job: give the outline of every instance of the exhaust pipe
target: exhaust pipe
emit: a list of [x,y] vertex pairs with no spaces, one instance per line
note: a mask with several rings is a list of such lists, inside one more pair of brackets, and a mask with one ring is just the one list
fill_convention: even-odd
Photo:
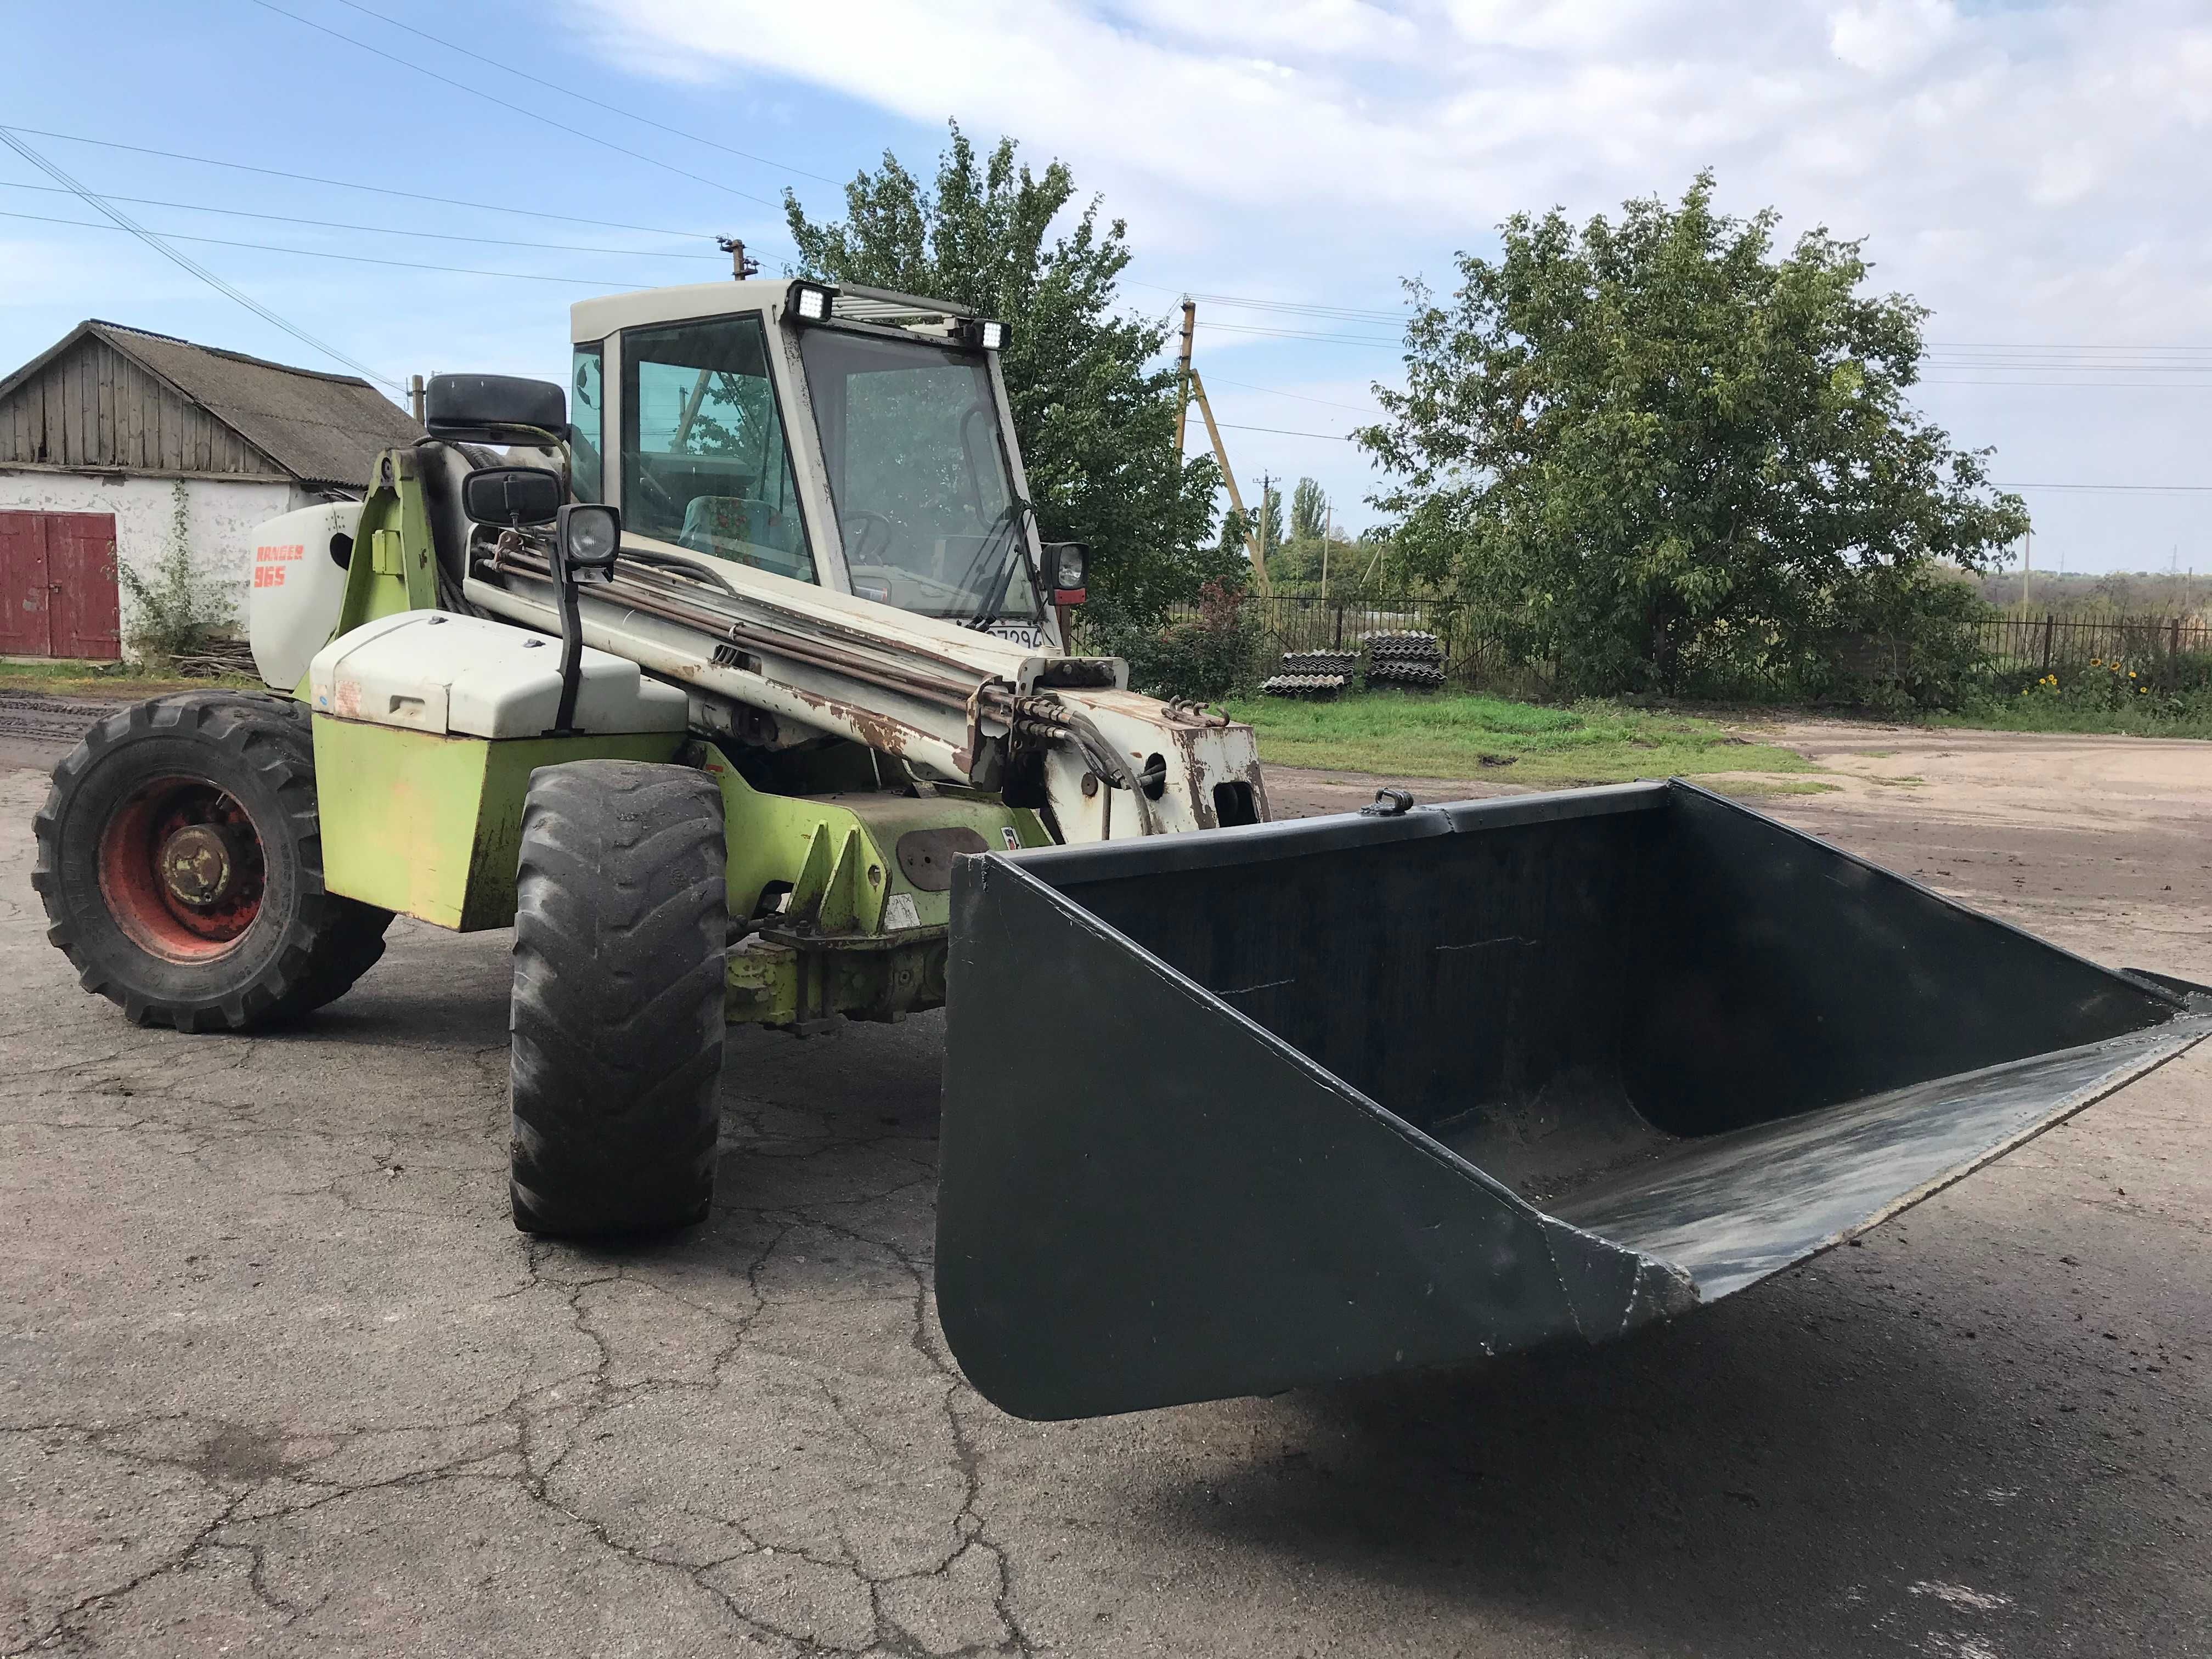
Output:
[[994,1405],[1031,1419],[1081,1418],[1470,1361],[1559,1340],[1603,1340],[1718,1299],[1880,1224],[2189,1048],[2212,1030],[2212,991],[2162,976],[2103,969],[1740,805],[1679,780],[961,860],[955,878],[936,1271],[940,1320],[963,1370]]

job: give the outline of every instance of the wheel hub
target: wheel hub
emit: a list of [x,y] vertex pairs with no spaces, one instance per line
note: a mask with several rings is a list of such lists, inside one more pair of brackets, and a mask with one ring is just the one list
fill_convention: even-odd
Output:
[[168,892],[181,902],[200,910],[216,906],[229,895],[235,882],[238,862],[228,836],[219,825],[201,823],[184,826],[168,836],[159,854],[159,867]]
[[240,801],[210,781],[177,775],[149,780],[116,808],[100,833],[97,867],[100,890],[118,928],[145,951],[178,964],[209,961],[237,948],[259,915],[268,877],[267,858],[258,831]]

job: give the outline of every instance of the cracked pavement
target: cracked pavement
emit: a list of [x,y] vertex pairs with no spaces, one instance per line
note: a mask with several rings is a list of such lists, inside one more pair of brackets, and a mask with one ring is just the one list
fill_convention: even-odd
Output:
[[[399,1655],[954,1653],[1517,1656],[2212,1654],[2212,1168],[2200,1049],[1869,1238],[1712,1310],[1601,1349],[1544,1352],[1466,1371],[1054,1426],[1006,1419],[967,1389],[941,1342],[930,1290],[939,1020],[793,1038],[732,1033],[719,1200],[711,1223],[673,1240],[614,1251],[531,1243],[512,1230],[505,1200],[507,934],[455,937],[402,921],[386,958],[353,993],[298,1030],[245,1038],[137,1030],[75,986],[27,885],[37,774],[0,771],[0,953],[10,988],[0,1040],[0,1653]],[[2023,841],[1973,898],[2104,959],[2212,979],[2204,854],[2185,849],[2153,915],[2196,923],[2136,927],[2095,884],[2147,831],[2103,854],[2091,822],[2069,829],[2063,904],[2012,886],[2042,855]],[[1811,799],[1787,814],[1891,863],[1908,819]]]

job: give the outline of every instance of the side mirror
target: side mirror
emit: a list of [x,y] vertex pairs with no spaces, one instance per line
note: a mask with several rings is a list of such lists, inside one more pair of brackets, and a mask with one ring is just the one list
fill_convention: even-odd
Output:
[[596,503],[573,503],[559,507],[556,537],[561,566],[573,580],[599,582],[611,581],[620,547],[621,526],[620,513],[614,507]]
[[617,509],[599,503],[570,503],[559,507],[551,568],[557,597],[562,646],[560,670],[562,683],[554,728],[546,735],[564,735],[573,732],[574,712],[580,686],[581,633],[578,586],[611,583],[620,547],[621,521]]
[[425,428],[431,435],[447,441],[497,443],[541,432],[561,435],[567,427],[567,404],[562,386],[552,383],[509,376],[482,374],[439,374],[430,380],[425,398]]
[[501,467],[478,470],[467,475],[462,488],[462,505],[466,516],[477,522],[516,526],[540,525],[553,521],[562,510],[566,493],[560,476],[550,470],[527,467]]
[[1082,604],[1085,599],[1088,549],[1085,544],[1077,542],[1049,543],[1042,545],[1042,578],[1044,586],[1052,592],[1054,604],[1064,606]]

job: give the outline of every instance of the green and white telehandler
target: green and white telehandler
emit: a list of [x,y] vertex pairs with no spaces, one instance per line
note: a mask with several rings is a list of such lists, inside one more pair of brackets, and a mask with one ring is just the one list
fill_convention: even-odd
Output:
[[959,854],[1260,821],[1267,809],[1250,729],[1198,709],[1131,694],[1121,663],[1066,653],[1066,615],[1083,598],[1085,549],[1040,542],[996,356],[1006,325],[939,301],[811,283],[736,282],[622,295],[574,307],[574,411],[560,386],[501,377],[440,376],[429,388],[426,440],[380,455],[362,501],[295,511],[257,532],[249,632],[269,696],[211,691],[157,699],[103,723],[64,764],[39,825],[52,933],[94,988],[143,1023],[229,1030],[302,1014],[341,994],[375,961],[396,913],[459,930],[515,927],[514,1211],[525,1229],[583,1235],[681,1225],[707,1212],[725,1019],[810,1031],[836,1018],[890,1021],[944,1001],[951,871]]
[[514,927],[512,1212],[526,1231],[579,1237],[650,1232],[703,1219],[712,1203],[725,1024],[744,1021],[799,1032],[948,1006],[937,1263],[939,1316],[956,1356],[988,1397],[1026,1416],[1076,1417],[1473,1358],[1545,1340],[1609,1337],[1738,1290],[1886,1218],[2197,1041],[2212,1024],[2212,993],[2151,974],[2107,972],[1680,781],[1426,808],[1396,792],[1363,815],[1273,823],[1251,729],[1200,708],[1132,694],[1123,663],[1066,649],[1086,551],[1040,541],[996,356],[1007,325],[930,300],[799,279],[647,290],[574,306],[573,386],[448,375],[432,383],[425,440],[381,455],[362,501],[303,508],[257,532],[249,622],[266,694],[214,690],[155,698],[103,720],[60,765],[34,828],[51,940],[133,1020],[198,1033],[298,1018],[343,994],[377,959],[395,914],[460,931]]

